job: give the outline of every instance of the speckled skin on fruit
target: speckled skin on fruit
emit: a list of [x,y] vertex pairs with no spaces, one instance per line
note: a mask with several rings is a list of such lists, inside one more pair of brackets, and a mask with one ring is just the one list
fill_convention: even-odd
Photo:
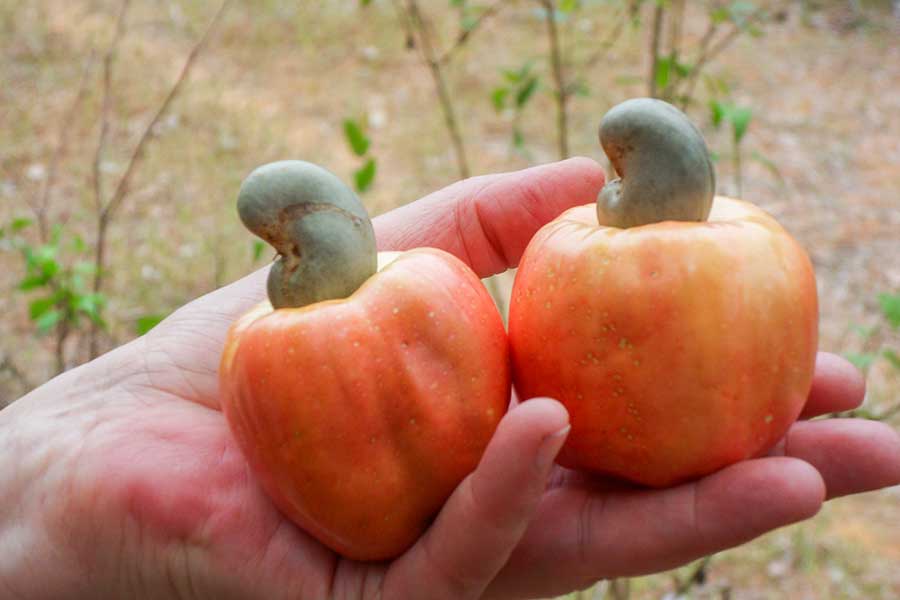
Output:
[[419,537],[456,486],[474,469],[509,403],[510,383],[507,342],[500,314],[478,277],[454,256],[438,250],[418,249],[387,257],[391,262],[348,298],[275,311],[266,302],[240,320],[231,329],[219,371],[222,407],[242,450],[268,494],[285,514],[326,545],[351,559],[379,560],[397,556]]
[[663,222],[626,229],[598,226],[595,204],[571,209],[536,233],[521,261],[513,290],[508,319],[515,388],[522,399],[546,395],[561,400],[570,411],[572,430],[558,460],[562,465],[607,474],[652,486],[665,486],[707,474],[737,461],[766,453],[799,415],[810,388],[817,346],[817,300],[814,273],[806,253],[775,220],[751,204],[717,196],[708,222]]

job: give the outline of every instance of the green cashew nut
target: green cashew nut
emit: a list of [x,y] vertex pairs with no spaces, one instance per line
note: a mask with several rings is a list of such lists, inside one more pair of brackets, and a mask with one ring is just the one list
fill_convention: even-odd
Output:
[[238,198],[238,213],[244,225],[275,248],[279,254],[268,275],[267,289],[273,308],[299,307],[325,300],[344,298],[352,294],[377,270],[377,254],[374,231],[367,213],[356,194],[337,177],[321,167],[304,161],[290,160],[266,164],[254,170],[242,183]]
[[715,191],[715,174],[703,136],[694,124],[677,108],[663,101],[649,98],[639,98],[626,101],[615,106],[602,118],[599,129],[600,143],[620,178],[608,182],[598,195],[597,204],[598,221],[601,225],[625,228],[669,220],[688,221],[705,221],[709,216]]

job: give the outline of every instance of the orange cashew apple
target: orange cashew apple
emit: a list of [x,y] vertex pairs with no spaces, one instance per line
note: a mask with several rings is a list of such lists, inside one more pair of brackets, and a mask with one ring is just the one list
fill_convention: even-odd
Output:
[[621,179],[610,182],[600,193],[597,204],[572,208],[537,232],[525,251],[514,283],[509,314],[509,334],[515,387],[521,397],[548,396],[559,399],[570,412],[572,430],[558,460],[563,466],[601,473],[652,486],[667,486],[707,474],[738,461],[767,453],[799,415],[811,385],[817,346],[817,297],[813,268],[804,250],[772,217],[749,203],[714,195],[714,174],[702,136],[680,111],[659,100],[637,99],[615,106],[601,121],[600,140]]
[[478,277],[454,256],[432,248],[379,254],[377,269],[374,237],[367,215],[353,192],[326,170],[297,160],[264,165],[245,180],[238,200],[242,220],[280,252],[269,278],[270,303],[265,301],[236,322],[229,333],[220,368],[220,398],[229,425],[263,488],[283,513],[330,548],[354,560],[381,560],[399,555],[418,538],[460,481],[474,469],[509,403],[510,385],[507,342],[500,315]]

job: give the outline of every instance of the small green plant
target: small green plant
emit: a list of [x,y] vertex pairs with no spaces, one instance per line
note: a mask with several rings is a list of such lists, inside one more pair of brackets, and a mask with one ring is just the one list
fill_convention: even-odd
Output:
[[[900,351],[886,343],[885,324],[893,332],[900,330],[900,293],[887,293],[878,294],[877,299],[880,314],[878,322],[869,326],[854,325],[853,330],[862,341],[861,350],[844,353],[844,356],[866,375],[877,365],[884,364],[889,365],[889,371],[895,376],[900,376]],[[891,406],[877,410],[862,408],[851,411],[842,415],[885,421],[900,413],[900,401]]]
[[752,108],[745,106],[740,106],[728,101],[711,100],[710,105],[712,123],[717,129],[725,123],[730,127],[731,135],[731,158],[732,162],[735,192],[738,197],[742,197],[742,144],[753,116]]
[[511,145],[518,152],[525,153],[525,139],[521,127],[521,118],[524,110],[540,86],[540,77],[533,72],[533,63],[529,61],[516,69],[501,69],[502,82],[490,92],[490,98],[494,108],[498,113],[508,109],[512,109],[512,132]]
[[354,186],[358,192],[363,193],[367,191],[373,183],[377,172],[377,163],[375,158],[370,155],[371,140],[366,133],[362,121],[351,118],[344,120],[343,125],[344,135],[350,149],[364,163],[353,174]]
[[29,318],[39,335],[55,334],[56,371],[63,372],[67,365],[66,342],[72,334],[80,332],[82,328],[93,326],[106,328],[100,312],[107,302],[104,294],[91,291],[90,283],[95,271],[95,266],[91,261],[81,258],[89,255],[89,250],[80,236],[68,231],[60,224],[53,226],[46,242],[33,244],[22,234],[32,223],[32,219],[18,218],[0,230],[0,239],[6,247],[20,253],[24,268],[24,275],[15,289],[29,297]]

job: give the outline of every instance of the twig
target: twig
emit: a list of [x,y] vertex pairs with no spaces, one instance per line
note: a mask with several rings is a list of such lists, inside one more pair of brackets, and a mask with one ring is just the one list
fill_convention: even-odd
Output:
[[609,51],[616,42],[623,32],[628,21],[628,17],[625,6],[618,10],[615,24],[606,37],[598,46],[596,51],[581,63],[582,68],[590,68],[596,65],[602,59],[606,57]]
[[102,186],[101,163],[109,129],[109,119],[112,100],[112,91],[111,87],[112,71],[114,62],[117,57],[119,44],[124,31],[125,21],[130,4],[130,0],[123,0],[121,4],[115,27],[113,38],[103,58],[103,89],[100,130],[97,146],[94,155],[92,173],[95,204],[95,208],[98,213],[102,212],[104,205]]
[[702,585],[706,580],[706,571],[712,559],[713,555],[707,555],[697,563],[695,567],[688,576],[682,580],[677,580],[677,584],[674,593],[677,598],[683,596],[695,585]]
[[[687,90],[682,97],[681,106],[682,110],[686,109],[688,103],[693,96],[695,87],[700,74],[706,64],[717,56],[731,44],[743,30],[739,25],[735,24],[731,30],[713,45],[712,41],[719,26],[711,20],[709,25],[701,41],[697,57],[686,79]],[[756,20],[765,14],[765,8],[759,8],[750,15],[747,20],[748,24]]]
[[540,0],[545,12],[545,18],[550,48],[552,71],[556,88],[557,120],[558,145],[560,160],[569,157],[568,142],[568,122],[567,105],[570,92],[565,82],[556,17],[556,10],[553,0]]
[[[106,238],[109,222],[128,194],[132,177],[145,152],[147,143],[153,135],[153,131],[180,91],[190,72],[200,52],[207,42],[211,34],[221,19],[232,0],[223,0],[207,27],[188,55],[178,77],[157,111],[140,137],[123,174],[118,183],[110,200],[102,206],[99,215],[95,251],[93,291],[98,294],[103,286]],[[89,352],[91,360],[98,355],[97,339],[99,331],[99,324],[96,320],[92,322],[90,334]],[[123,0],[123,4],[129,1]]]
[[[670,19],[669,28],[669,61],[670,69],[675,68],[678,64],[682,35],[684,13],[685,11],[685,0],[672,0],[669,15]],[[670,89],[665,90],[665,98],[668,102],[672,100],[673,86],[666,86]]]
[[463,29],[458,35],[454,43],[441,54],[437,59],[440,64],[446,64],[452,57],[488,19],[497,14],[506,0],[497,0],[480,14],[470,27]]
[[443,72],[442,65],[438,58],[428,30],[429,26],[422,14],[416,0],[407,0],[405,8],[398,2],[394,2],[403,23],[407,30],[408,39],[414,40],[422,60],[429,69],[442,110],[446,126],[454,148],[458,168],[461,178],[467,178],[470,174],[463,141]]
[[0,360],[0,372],[6,372],[10,374],[12,378],[16,380],[19,384],[27,390],[31,388],[32,384],[22,371],[12,360],[9,356],[4,355]]
[[652,31],[650,42],[650,51],[651,61],[648,82],[648,95],[653,98],[656,98],[658,93],[656,82],[659,59],[659,51],[663,18],[665,9],[663,2],[658,1],[655,5],[653,18]]
[[47,213],[59,166],[68,148],[69,133],[78,111],[86,95],[96,53],[92,48],[84,65],[76,93],[69,108],[64,114],[56,144],[50,159],[46,176],[37,205],[32,204],[31,208],[36,217],[41,242],[46,242],[49,236],[49,227],[47,221]]

